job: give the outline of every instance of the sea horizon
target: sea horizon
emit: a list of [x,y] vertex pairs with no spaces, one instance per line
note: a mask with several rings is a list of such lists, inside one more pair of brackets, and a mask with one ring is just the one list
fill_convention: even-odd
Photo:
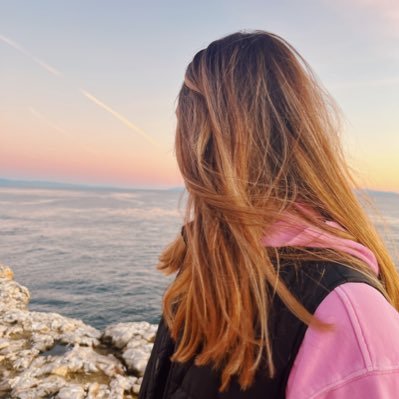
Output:
[[182,191],[184,190],[184,186],[136,185],[129,186],[92,183],[66,182],[49,180],[33,179],[15,179],[0,177],[0,187],[10,187],[33,188],[63,189],[107,190],[129,191],[142,190],[155,190]]
[[[28,179],[19,179],[0,177],[0,187],[23,187],[57,189],[82,189],[105,190],[136,191],[134,190],[155,190],[182,191],[186,190],[184,186],[168,186],[146,185],[131,185],[127,186],[115,184],[115,185],[98,183],[76,182],[65,182],[56,180]],[[362,187],[358,190],[373,193],[382,193],[399,195],[399,191],[391,190],[383,190],[375,188],[366,187]]]

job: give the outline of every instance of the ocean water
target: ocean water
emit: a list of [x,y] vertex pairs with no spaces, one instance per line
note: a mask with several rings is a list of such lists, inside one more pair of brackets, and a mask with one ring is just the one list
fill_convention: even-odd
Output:
[[29,288],[31,295],[30,309],[34,310],[58,312],[67,316],[79,318],[96,327],[101,328],[113,322],[140,321],[144,320],[154,323],[159,320],[161,296],[171,278],[165,278],[155,267],[161,250],[180,232],[183,211],[178,209],[180,193],[166,190],[120,192],[104,190],[82,190],[15,188],[0,188],[0,262],[8,265],[14,270],[15,280]]
[[[31,295],[30,310],[57,312],[67,316],[79,318],[100,329],[111,323],[146,320],[152,323],[159,322],[162,294],[173,277],[164,277],[155,267],[161,250],[180,232],[183,216],[184,197],[179,204],[182,192],[170,190],[148,190],[114,191],[99,189],[49,189],[0,187],[0,262],[12,267],[17,281],[29,288]],[[374,211],[368,211],[376,221],[377,228],[390,240],[389,248],[393,251],[393,243],[399,243],[399,194],[371,192],[371,196],[380,214],[377,219]],[[384,223],[391,229],[384,233]],[[381,223],[381,214],[385,221]]]

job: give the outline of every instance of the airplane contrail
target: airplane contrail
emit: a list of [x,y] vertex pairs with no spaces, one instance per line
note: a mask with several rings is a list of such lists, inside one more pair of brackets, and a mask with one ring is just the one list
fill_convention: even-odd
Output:
[[[159,143],[155,140],[148,134],[133,123],[124,116],[119,113],[103,102],[98,99],[92,94],[86,90],[81,88],[77,90],[84,96],[98,106],[112,115],[130,129],[137,133],[147,140],[147,141],[156,146],[159,147]],[[65,76],[59,71],[42,60],[28,52],[24,47],[9,38],[5,36],[0,34],[0,40],[16,50],[29,58],[48,72],[53,75],[59,77]],[[42,119],[44,119],[37,114],[36,116]],[[33,112],[32,113],[36,112],[33,108]]]
[[[70,137],[70,134],[65,130],[56,125],[40,112],[35,109],[34,107],[30,106],[29,105],[28,109],[35,118],[52,129],[62,134],[67,135]],[[84,149],[88,152],[97,156],[100,154],[91,147],[86,145],[79,144],[79,147]]]
[[105,110],[111,114],[120,121],[128,127],[133,130],[144,138],[151,143],[158,146],[158,143],[150,136],[144,131],[131,122],[125,117],[101,101],[92,94],[85,90],[80,88],[80,92],[87,98],[101,108]]
[[60,133],[67,134],[67,132],[53,123],[49,120],[42,114],[36,110],[36,109],[31,106],[28,107],[28,108],[32,115],[34,116],[43,123],[45,124],[54,130],[58,131]]
[[0,40],[2,41],[19,52],[28,57],[48,72],[55,76],[60,77],[64,76],[63,75],[63,74],[55,68],[51,66],[42,60],[28,52],[25,48],[20,45],[12,40],[2,35],[0,35]]

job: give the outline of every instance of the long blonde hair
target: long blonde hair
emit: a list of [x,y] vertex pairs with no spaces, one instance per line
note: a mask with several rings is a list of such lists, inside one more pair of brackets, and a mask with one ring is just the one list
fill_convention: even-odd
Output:
[[[284,258],[292,260],[325,259],[347,264],[374,279],[394,307],[399,310],[399,280],[392,259],[354,194],[355,183],[349,172],[340,146],[338,117],[334,103],[319,83],[306,62],[291,45],[279,36],[263,31],[257,30],[231,34],[213,42],[206,48],[198,52],[188,66],[178,97],[175,148],[178,165],[183,176],[188,194],[185,221],[185,242],[180,235],[161,254],[158,268],[167,274],[179,272],[164,295],[163,314],[172,336],[179,343],[171,360],[183,362],[194,357],[197,365],[210,364],[221,371],[221,391],[227,390],[232,376],[236,376],[243,390],[251,385],[256,371],[265,353],[270,377],[274,376],[275,371],[268,328],[268,319],[272,297],[275,293],[297,317],[307,324],[314,323],[317,328],[330,327],[314,317],[292,294],[279,278],[280,261]],[[262,246],[260,238],[266,229],[286,210],[291,210],[324,231],[359,242],[374,251],[380,268],[380,280],[375,277],[364,263],[345,253],[324,249],[316,252],[305,248],[298,248],[294,255]],[[329,226],[292,206],[299,201],[310,206],[325,218],[340,223],[344,231]]]

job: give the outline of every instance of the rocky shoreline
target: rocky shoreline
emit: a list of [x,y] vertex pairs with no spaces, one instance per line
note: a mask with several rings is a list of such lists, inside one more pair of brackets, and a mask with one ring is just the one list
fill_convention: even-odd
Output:
[[120,323],[108,326],[104,331],[100,331],[76,319],[68,318],[56,313],[50,313],[29,311],[28,307],[30,296],[28,289],[14,281],[12,270],[8,267],[0,265],[0,398],[37,399],[41,398],[70,399],[132,399],[137,397],[145,368],[152,348],[156,332],[156,326],[143,322]]

